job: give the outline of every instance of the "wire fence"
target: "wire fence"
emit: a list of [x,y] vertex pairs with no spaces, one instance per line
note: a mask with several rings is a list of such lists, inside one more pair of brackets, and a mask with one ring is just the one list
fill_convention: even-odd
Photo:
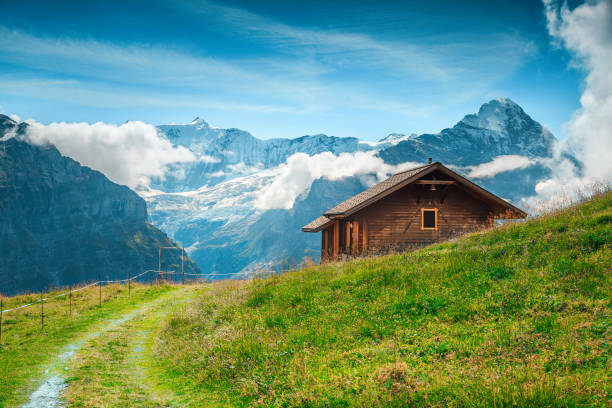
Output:
[[[53,296],[43,297],[43,290],[40,291],[40,299],[8,309],[4,309],[4,299],[0,295],[0,348],[2,345],[2,323],[4,314],[28,308],[40,304],[41,308],[41,330],[44,330],[44,322],[45,320],[44,307],[45,302],[64,297],[69,297],[70,314],[72,314],[72,296],[76,293],[80,292],[97,285],[100,289],[99,294],[99,305],[102,306],[102,285],[115,284],[128,284],[128,296],[131,296],[131,283],[136,280],[148,274],[154,274],[159,284],[161,283],[162,277],[170,275],[174,281],[174,277],[180,275],[175,271],[148,270],[137,275],[125,279],[107,280],[100,280],[75,289],[70,285],[69,290],[65,292],[60,293]],[[232,276],[236,277],[244,274],[240,273],[225,273],[221,274],[215,273],[204,274],[184,273],[181,274],[183,285],[185,282],[185,276],[199,278],[199,280],[211,281],[216,277]]]

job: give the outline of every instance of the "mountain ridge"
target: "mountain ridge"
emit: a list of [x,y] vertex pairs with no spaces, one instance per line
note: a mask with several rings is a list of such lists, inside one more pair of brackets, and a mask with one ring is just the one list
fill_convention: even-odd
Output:
[[[148,269],[157,269],[157,254],[159,246],[176,246],[174,242],[149,222],[146,201],[127,187],[111,182],[103,174],[62,155],[53,145],[35,146],[16,136],[0,139],[0,258],[0,285],[3,294],[13,294],[27,290],[34,291],[51,286],[60,286],[105,278],[124,279],[129,273],[133,276]],[[180,265],[179,255],[169,252],[163,266]],[[198,273],[201,269],[188,257],[185,263],[186,271]],[[20,127],[14,122],[8,122],[0,117],[4,132]]]
[[[545,163],[550,161],[557,142],[553,135],[525,112],[519,105],[507,98],[498,98],[483,104],[477,112],[463,116],[454,126],[433,134],[408,134],[392,133],[376,142],[317,134],[288,139],[258,139],[246,131],[234,128],[224,129],[211,126],[201,116],[186,124],[158,125],[158,131],[176,146],[182,146],[190,150],[197,159],[193,162],[171,165],[164,179],[153,179],[149,189],[139,190],[139,194],[146,200],[151,222],[181,243],[200,266],[211,272],[243,276],[250,271],[273,265],[282,259],[298,262],[305,256],[318,260],[318,241],[317,236],[300,232],[301,221],[316,218],[325,210],[369,187],[376,181],[376,175],[358,174],[338,180],[315,176],[298,195],[290,210],[260,208],[256,205],[257,197],[288,170],[288,158],[297,153],[303,153],[305,158],[312,158],[320,153],[331,152],[334,156],[370,152],[360,160],[378,160],[391,171],[409,162],[424,163],[430,156],[466,176],[476,167],[501,157],[511,161],[514,156],[527,157],[520,166],[505,166],[504,170],[487,174],[481,169],[474,181],[492,192],[519,205],[522,198],[535,195],[535,185],[550,176],[550,170]],[[13,132],[16,124],[7,121],[6,128]],[[311,169],[299,169],[302,178]],[[273,227],[279,223],[286,226],[282,231]]]
[[[324,135],[308,135],[293,139],[259,140],[243,130],[211,128],[203,119],[193,120],[206,132],[212,132],[224,140],[223,149],[219,148],[199,151],[218,161],[207,170],[204,166],[191,168],[179,189],[172,179],[168,188],[161,182],[155,186],[160,190],[189,192],[187,196],[168,195],[161,193],[145,197],[151,209],[152,221],[189,247],[194,258],[201,264],[223,273],[234,272],[243,276],[247,271],[269,266],[279,259],[300,261],[304,255],[318,260],[318,236],[299,232],[301,226],[296,220],[310,221],[327,209],[372,185],[362,177],[348,177],[342,180],[315,179],[311,186],[301,193],[290,210],[259,210],[254,205],[257,194],[272,183],[290,155],[299,152],[312,156],[327,150],[335,154],[368,151],[391,166],[408,162],[425,163],[429,156],[448,165],[466,176],[474,166],[489,162],[499,156],[525,156],[529,158],[528,165],[474,180],[479,184],[496,194],[519,205],[521,198],[535,194],[535,185],[550,175],[550,170],[543,163],[543,159],[550,159],[557,142],[553,135],[528,115],[519,105],[507,98],[498,98],[483,104],[476,113],[466,115],[451,128],[444,129],[436,134],[406,134],[392,133],[377,142],[368,142],[354,138],[341,138]],[[253,153],[246,162],[239,162],[236,155],[231,163],[217,152],[237,144],[229,139],[235,136],[246,137],[254,143],[264,145],[268,143],[276,149],[276,161]],[[184,126],[191,138],[189,143],[197,144],[197,133],[192,124],[158,127],[162,132]],[[236,259],[232,266],[224,266],[222,260],[230,256]],[[212,180],[207,171],[224,173],[222,178]],[[175,135],[170,134],[169,140],[179,140]],[[285,226],[281,231],[276,228],[276,224]],[[260,151],[247,147],[250,153]],[[268,245],[261,245],[259,240],[264,240]]]

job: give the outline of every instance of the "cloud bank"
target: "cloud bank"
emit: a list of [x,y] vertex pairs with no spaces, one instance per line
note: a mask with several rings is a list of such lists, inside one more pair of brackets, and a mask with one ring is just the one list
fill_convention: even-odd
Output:
[[535,164],[534,160],[524,156],[516,155],[502,155],[494,158],[492,161],[475,166],[469,167],[468,177],[473,178],[491,178],[500,173],[525,168]]
[[151,177],[164,177],[171,164],[196,160],[195,156],[186,148],[173,146],[169,141],[160,135],[154,126],[139,121],[129,122],[119,125],[107,124],[100,122],[92,124],[84,123],[55,123],[44,125],[34,121],[27,121],[29,125],[25,137],[30,143],[38,145],[54,144],[61,153],[93,169],[100,171],[113,181],[134,188],[145,187],[149,185]]
[[380,158],[376,156],[376,152],[369,152],[343,153],[337,156],[329,152],[325,152],[311,156],[304,153],[297,153],[289,157],[286,162],[275,169],[278,174],[273,183],[259,193],[255,201],[255,207],[262,210],[275,209],[291,209],[297,197],[309,188],[315,180],[322,178],[334,181],[354,176],[374,177],[365,181],[372,184],[385,178],[391,174],[419,165],[409,162],[395,166],[387,164]]
[[[612,1],[606,0],[585,3],[570,11],[566,4],[561,5],[553,0],[544,0],[548,31],[558,47],[564,47],[574,55],[574,65],[586,71],[585,87],[580,99],[581,107],[567,124],[568,138],[563,142],[557,155],[558,159],[553,166],[554,177],[538,184],[535,189],[539,196],[545,199],[561,192],[570,192],[595,182],[609,183],[612,179],[612,92]],[[583,169],[578,169],[571,161],[562,158],[565,151],[571,153],[583,163]]]

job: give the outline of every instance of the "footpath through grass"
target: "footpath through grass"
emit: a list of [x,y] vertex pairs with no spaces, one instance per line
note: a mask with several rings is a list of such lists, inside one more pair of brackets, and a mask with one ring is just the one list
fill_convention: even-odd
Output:
[[[77,340],[93,330],[105,321],[115,318],[139,307],[142,303],[156,299],[176,289],[172,286],[152,286],[133,284],[129,298],[127,285],[114,284],[102,287],[102,307],[99,306],[99,287],[92,287],[76,293],[72,296],[72,315],[70,315],[69,297],[60,297],[44,303],[44,330],[41,330],[40,304],[3,314],[2,320],[2,345],[0,349],[0,407],[17,406],[28,400],[29,395],[38,385],[45,367],[64,346]],[[4,298],[4,308],[7,309],[38,300],[40,295],[35,294]],[[46,298],[61,292],[45,293]]]
[[163,377],[156,376],[155,363],[156,357],[151,351],[164,317],[171,312],[179,310],[189,300],[207,290],[206,286],[193,286],[180,286],[174,291],[159,297],[156,301],[144,306],[137,314],[105,331],[83,345],[73,360],[68,379],[69,385],[65,397],[70,407],[153,407],[182,406],[175,403],[180,397],[165,387]]
[[365,406],[453,406],[457,407],[524,406],[610,406],[612,402],[611,376],[612,194],[606,193],[575,207],[524,223],[511,225],[414,252],[319,266],[248,282],[226,282],[212,285],[210,291],[168,320],[155,347],[160,377],[175,391],[185,393],[184,406],[295,406],[308,407]]

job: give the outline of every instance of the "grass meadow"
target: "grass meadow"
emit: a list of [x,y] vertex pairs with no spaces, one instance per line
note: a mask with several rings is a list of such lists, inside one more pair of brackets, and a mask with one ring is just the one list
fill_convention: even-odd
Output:
[[157,369],[167,385],[185,397],[184,406],[357,407],[499,407],[522,406],[543,407],[612,406],[612,330],[612,195],[609,191],[583,203],[522,223],[516,223],[412,252],[308,267],[279,275],[263,277],[247,282],[222,282],[211,285],[205,295],[170,316],[160,330],[154,349]]

